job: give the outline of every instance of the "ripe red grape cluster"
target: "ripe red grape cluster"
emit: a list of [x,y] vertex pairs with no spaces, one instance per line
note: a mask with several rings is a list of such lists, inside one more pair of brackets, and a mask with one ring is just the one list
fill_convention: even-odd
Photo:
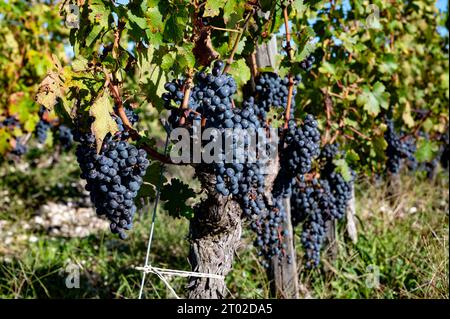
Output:
[[[110,222],[110,228],[112,232],[118,234],[121,239],[125,239],[127,235],[125,231],[131,229],[133,224],[133,218],[137,209],[134,201],[143,182],[143,178],[149,165],[146,152],[127,142],[127,136],[122,130],[113,136],[108,135],[104,140],[99,154],[96,149],[95,137],[90,133],[84,133],[76,132],[75,139],[79,144],[76,151],[77,159],[81,169],[81,177],[87,181],[86,188],[90,193],[91,199],[95,207],[98,215],[105,215]],[[133,117],[129,117],[130,122],[135,123]]]
[[308,268],[313,268],[318,266],[320,262],[320,253],[324,241],[326,230],[326,221],[339,220],[344,217],[350,199],[352,195],[352,184],[355,176],[353,171],[350,172],[352,176],[350,180],[345,180],[340,172],[338,172],[333,160],[339,156],[343,156],[345,154],[339,150],[338,144],[327,144],[322,149],[317,161],[320,165],[320,173],[309,179],[304,175],[299,175],[295,180],[293,187],[291,201],[291,216],[294,227],[301,223],[302,228],[301,241],[304,248],[306,257],[305,266]]
[[415,156],[416,146],[414,138],[406,138],[402,139],[402,136],[395,130],[394,121],[391,119],[386,119],[387,129],[385,133],[385,139],[388,145],[386,149],[386,153],[387,159],[386,167],[388,172],[394,174],[399,174],[403,160],[407,160],[411,166],[415,167],[417,163]]

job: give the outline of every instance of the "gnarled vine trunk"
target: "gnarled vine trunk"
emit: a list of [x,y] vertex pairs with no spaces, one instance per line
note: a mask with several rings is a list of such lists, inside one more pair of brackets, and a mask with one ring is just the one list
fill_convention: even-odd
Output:
[[[203,188],[207,191],[208,195],[205,201],[201,202],[196,208],[194,217],[191,221],[190,228],[190,250],[189,259],[193,271],[197,272],[221,275],[226,276],[231,270],[235,252],[239,245],[241,234],[241,215],[242,211],[237,202],[232,199],[218,195],[215,191],[215,179],[214,175],[203,172],[197,172]],[[219,299],[226,297],[226,288],[224,280],[209,278],[190,277],[188,288],[188,298],[193,299]]]

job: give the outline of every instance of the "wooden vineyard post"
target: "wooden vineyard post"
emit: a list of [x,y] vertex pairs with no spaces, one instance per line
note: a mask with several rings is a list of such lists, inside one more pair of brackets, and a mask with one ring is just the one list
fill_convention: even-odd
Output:
[[354,244],[356,244],[358,240],[358,236],[357,231],[355,217],[356,219],[356,207],[355,194],[355,190],[354,183],[352,183],[351,188],[351,198],[348,204],[348,207],[346,211],[346,226],[347,234]]
[[286,213],[286,221],[283,227],[288,230],[288,235],[283,237],[284,243],[286,246],[285,250],[286,256],[291,256],[290,262],[286,257],[279,261],[278,257],[273,258],[271,267],[269,271],[269,277],[271,280],[271,289],[276,298],[291,299],[298,299],[299,295],[298,276],[297,272],[296,257],[293,234],[293,229],[291,221],[291,217],[290,198],[286,198],[283,203]]
[[326,235],[325,242],[326,245],[325,249],[325,253],[330,261],[332,261],[336,260],[338,253],[338,247],[336,235],[336,231],[337,221],[335,220],[329,220],[325,222]]

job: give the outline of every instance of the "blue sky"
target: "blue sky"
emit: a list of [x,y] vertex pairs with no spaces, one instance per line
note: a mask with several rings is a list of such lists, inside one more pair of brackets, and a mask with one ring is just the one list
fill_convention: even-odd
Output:
[[446,0],[437,0],[437,7],[442,11],[447,11],[448,9],[448,1]]

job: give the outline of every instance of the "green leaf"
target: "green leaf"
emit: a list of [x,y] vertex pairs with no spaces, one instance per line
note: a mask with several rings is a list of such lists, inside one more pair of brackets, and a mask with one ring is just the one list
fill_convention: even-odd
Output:
[[147,22],[150,34],[147,34],[151,41],[152,45],[160,44],[162,41],[162,33],[164,29],[165,25],[163,21],[163,17],[158,8],[159,7],[148,8],[146,15],[148,24]]
[[183,38],[184,30],[185,26],[183,23],[182,19],[180,19],[176,16],[172,15],[167,21],[165,26],[164,29],[164,40],[167,42],[178,42],[182,40]]
[[232,63],[231,68],[229,72],[232,75],[236,82],[238,86],[239,87],[244,84],[249,80],[251,76],[251,72],[245,61],[246,60],[242,58]]
[[128,17],[129,21],[130,21],[135,24],[140,28],[143,30],[147,28],[147,20],[146,18],[134,15],[131,11],[128,11]]
[[241,20],[245,10],[245,6],[241,4],[239,0],[228,0],[225,5],[224,7],[224,11],[223,18],[227,28],[235,28],[236,24]]
[[295,8],[296,12],[296,16],[301,16],[306,11],[307,7],[304,3],[304,1],[302,0],[295,0],[292,4],[293,8]]
[[335,75],[336,73],[335,65],[330,63],[326,61],[323,61],[319,69],[319,72],[324,74],[328,74]]
[[109,19],[110,13],[112,8],[110,6],[111,4],[105,1],[99,0],[93,0],[89,5],[89,11],[90,11],[89,15],[92,21],[97,24],[101,27],[106,29],[109,25]]
[[213,17],[219,15],[221,7],[222,9],[228,0],[207,0],[204,10],[204,12],[203,16],[206,17]]
[[166,71],[170,71],[175,63],[176,61],[175,53],[171,52],[163,56],[161,65],[161,69],[165,70]]
[[285,111],[284,108],[280,107],[270,107],[269,112],[267,112],[267,119],[270,123],[270,127],[277,129],[283,127],[284,123],[284,115]]
[[421,139],[418,144],[417,149],[415,154],[416,158],[419,162],[429,162],[433,160],[438,150],[438,145],[436,145],[433,141],[424,139]]
[[359,161],[360,159],[359,155],[354,151],[356,150],[351,149],[346,152],[346,161],[353,163],[355,163]]
[[99,38],[101,31],[102,33],[103,28],[101,25],[97,24],[95,25],[94,25],[92,29],[89,33],[86,38],[86,46],[90,48],[97,38]]
[[193,53],[193,45],[191,44],[185,44],[184,46],[180,47],[178,47],[178,51],[177,53],[176,60],[181,70],[193,69],[195,65],[195,57]]
[[347,181],[347,182],[351,180],[352,176],[350,168],[347,163],[345,159],[337,159],[333,160],[333,163],[336,167],[336,172],[340,173],[345,181]]
[[185,217],[189,219],[193,217],[193,208],[187,205],[186,201],[191,198],[194,198],[196,194],[189,186],[178,179],[173,177],[170,184],[166,184],[162,187],[161,194],[161,200],[166,201],[163,207],[167,210],[170,215],[176,218]]
[[5,152],[11,148],[9,141],[11,137],[9,132],[5,129],[7,128],[0,128],[0,154],[4,154]]
[[378,115],[380,111],[380,107],[385,108],[383,109],[388,109],[389,101],[389,93],[385,91],[384,85],[380,82],[376,82],[372,90],[366,85],[362,87],[362,93],[358,96],[357,101],[358,105],[363,107],[370,115],[374,116]]
[[75,72],[79,72],[83,71],[87,69],[88,62],[86,58],[80,55],[73,60],[72,65],[72,70]]
[[383,136],[376,136],[372,138],[373,151],[374,150],[377,157],[381,158],[385,158],[385,149],[386,149],[388,145],[386,141]]
[[379,69],[381,73],[385,73],[390,75],[394,73],[397,69],[398,68],[398,64],[396,63],[395,58],[393,54],[388,54],[384,55],[379,66]]
[[247,37],[242,37],[239,43],[238,42],[238,46],[236,52],[237,55],[240,55],[243,51],[245,47],[247,39],[245,38]]
[[[161,96],[165,91],[164,87],[164,83],[168,81],[166,74],[162,68],[162,63],[153,63],[154,54],[154,50],[151,45],[149,48],[142,51],[139,51],[137,56],[138,60],[138,64],[140,72],[138,74],[138,83],[141,89],[145,94],[148,100],[152,102],[152,105],[156,107],[158,110],[162,110],[163,104]],[[168,71],[173,66],[173,61],[165,61],[166,65],[165,66]]]
[[108,133],[115,134],[118,130],[117,124],[110,114],[113,113],[113,104],[108,90],[104,90],[101,95],[97,98],[93,104],[90,109],[90,115],[95,118],[92,124],[92,131],[94,135],[96,140],[97,152],[99,152],[101,148],[104,138]]

